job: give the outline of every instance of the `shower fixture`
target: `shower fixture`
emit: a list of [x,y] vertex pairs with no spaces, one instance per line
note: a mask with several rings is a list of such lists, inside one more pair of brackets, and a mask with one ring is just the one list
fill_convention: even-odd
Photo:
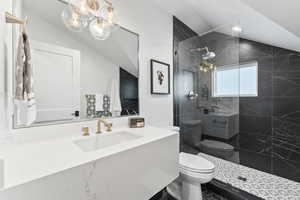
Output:
[[215,58],[216,54],[214,52],[210,51],[209,51],[208,47],[206,47],[202,48],[192,49],[191,52],[199,52],[206,51],[205,54],[202,55],[203,60],[207,60]]
[[205,53],[200,57],[202,57],[201,62],[199,66],[200,71],[206,72],[213,71],[215,68],[216,67],[215,64],[212,63],[207,60],[210,60],[216,57],[216,54],[214,52],[210,51],[209,51],[208,47],[205,47],[203,48],[192,49],[191,52],[200,52],[205,51]]

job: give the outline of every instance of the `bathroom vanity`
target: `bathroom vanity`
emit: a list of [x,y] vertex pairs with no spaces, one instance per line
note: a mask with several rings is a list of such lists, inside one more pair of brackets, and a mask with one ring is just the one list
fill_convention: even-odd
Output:
[[212,112],[208,114],[201,114],[201,118],[203,125],[203,133],[204,135],[216,137],[216,138],[229,139],[238,134],[239,126],[239,120],[238,114],[234,113],[218,112]]
[[112,200],[120,199],[127,200],[145,200],[149,199],[156,193],[165,187],[179,175],[178,167],[179,138],[178,133],[167,130],[152,127],[148,127],[139,129],[130,129],[126,127],[120,127],[109,133],[107,132],[99,135],[83,136],[71,134],[68,136],[43,139],[39,138],[38,142],[32,141],[21,144],[15,145],[17,138],[9,140],[1,147],[0,156],[4,162],[4,185],[0,193],[0,200],[63,200],[67,199],[78,200],[86,199],[101,200],[99,199]]

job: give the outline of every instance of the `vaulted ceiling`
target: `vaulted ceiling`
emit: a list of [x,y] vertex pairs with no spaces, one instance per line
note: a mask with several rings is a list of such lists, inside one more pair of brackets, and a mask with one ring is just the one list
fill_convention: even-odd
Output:
[[300,1],[294,0],[225,0],[159,0],[155,0],[159,7],[174,15],[200,35],[212,30],[216,30],[222,32],[230,30],[232,26],[237,25],[241,26],[243,30],[240,37],[284,48],[300,51],[300,13],[298,10],[300,7]]

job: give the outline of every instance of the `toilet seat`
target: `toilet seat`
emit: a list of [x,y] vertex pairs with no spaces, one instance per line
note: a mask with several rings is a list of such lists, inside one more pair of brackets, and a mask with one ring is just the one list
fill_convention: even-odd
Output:
[[196,173],[213,173],[215,169],[215,165],[209,161],[202,157],[198,155],[189,154],[181,152],[179,156],[179,163],[181,171],[191,172]]

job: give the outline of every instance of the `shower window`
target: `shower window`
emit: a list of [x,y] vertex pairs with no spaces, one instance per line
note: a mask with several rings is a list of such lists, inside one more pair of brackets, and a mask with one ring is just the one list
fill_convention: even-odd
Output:
[[236,65],[217,67],[212,74],[213,96],[216,97],[239,97],[237,96],[246,97],[254,97],[258,96],[258,66],[257,62],[245,63],[247,64]]

